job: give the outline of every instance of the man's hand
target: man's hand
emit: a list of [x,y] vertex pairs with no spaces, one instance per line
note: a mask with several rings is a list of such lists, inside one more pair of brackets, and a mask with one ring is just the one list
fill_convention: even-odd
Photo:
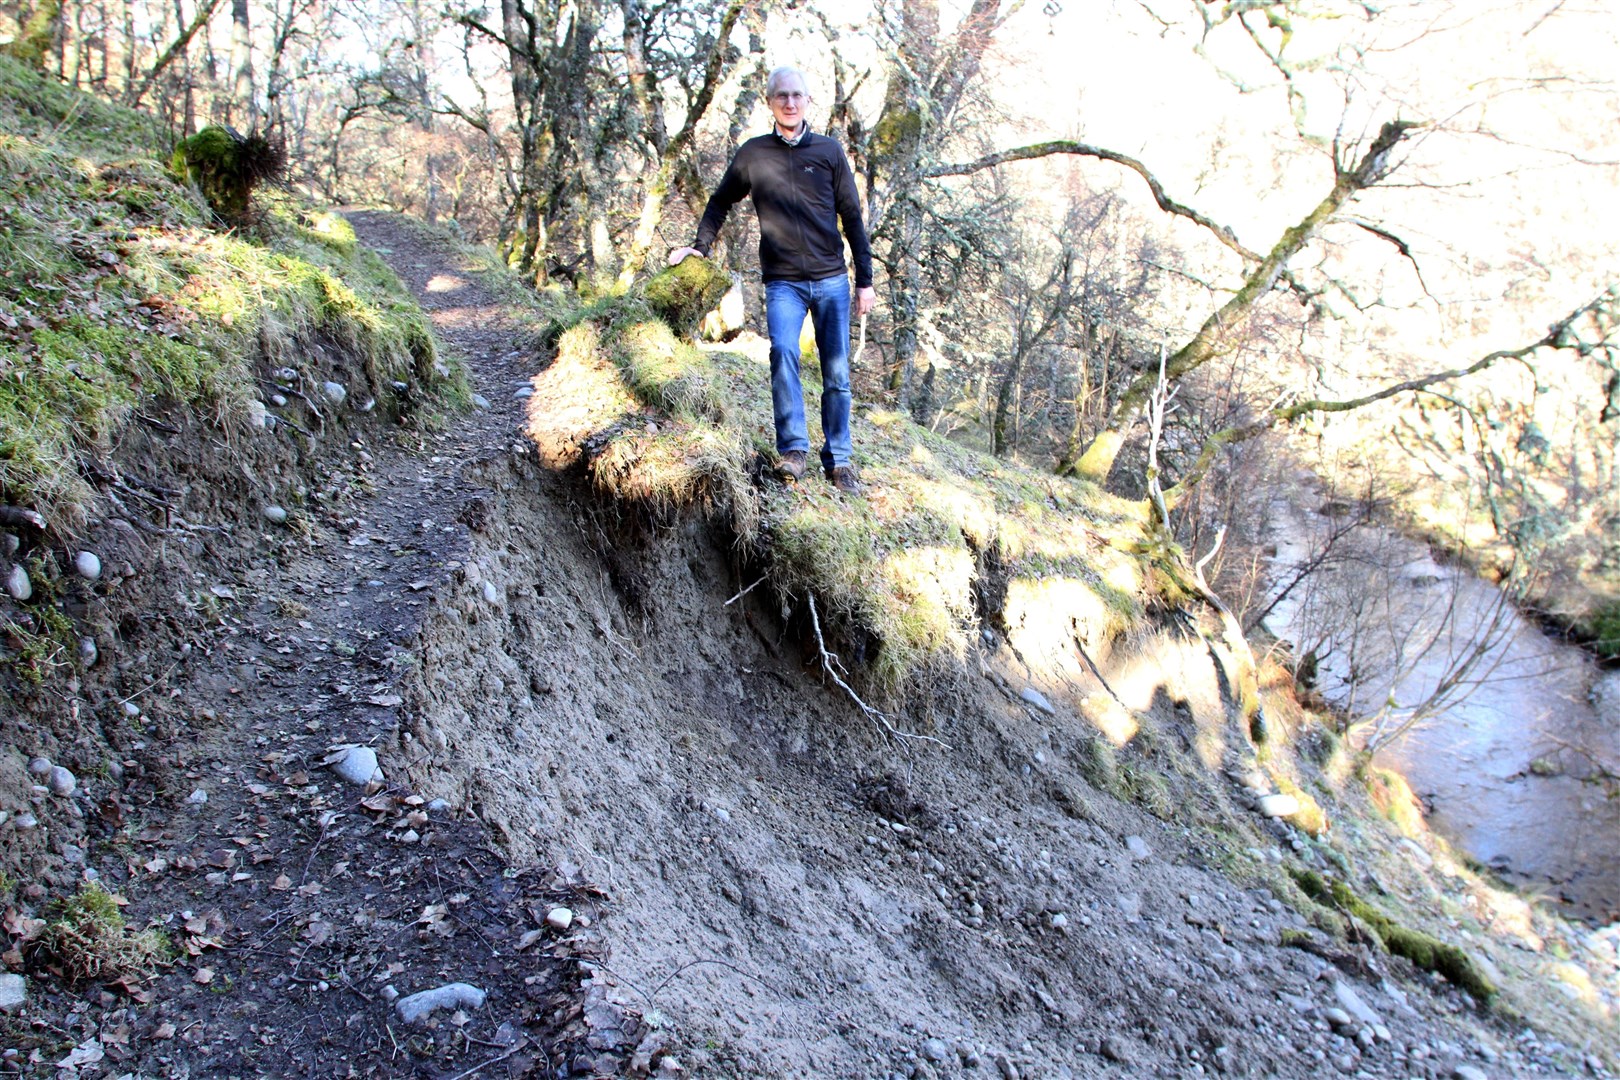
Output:
[[856,316],[864,316],[870,313],[876,306],[875,288],[869,286],[856,289]]
[[690,256],[704,257],[697,249],[688,246],[675,249],[670,254],[668,258],[668,266],[676,266],[686,258]]

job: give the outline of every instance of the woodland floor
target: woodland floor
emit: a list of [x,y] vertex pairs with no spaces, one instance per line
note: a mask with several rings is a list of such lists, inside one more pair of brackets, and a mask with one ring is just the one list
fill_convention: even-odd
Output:
[[[122,886],[133,926],[157,918],[188,955],[145,986],[71,991],[33,980],[30,1042],[3,1064],[34,1075],[365,1076],[1059,1077],[1104,1075],[1439,1076],[1555,1074],[1583,1066],[1581,1055],[1478,1007],[1451,986],[1365,947],[1326,942],[1314,951],[1279,944],[1305,921],[1267,890],[1232,882],[1210,838],[1084,786],[1062,727],[1017,699],[1016,665],[992,649],[982,697],[942,704],[937,729],[953,749],[899,751],[813,675],[801,646],[762,595],[727,609],[741,583],[731,554],[700,524],[677,525],[614,556],[611,526],[573,480],[544,472],[525,443],[523,387],[539,365],[515,319],[442,249],[387,215],[356,212],[350,220],[407,282],[488,403],[433,437],[380,438],[360,448],[361,494],[296,540],[267,542],[242,580],[224,581],[226,616],[169,684],[218,726],[165,750],[169,768],[127,782],[128,848],[91,848],[88,864],[136,867]],[[404,1022],[388,999],[459,981],[488,992],[484,1005],[440,1012],[425,1027]],[[342,782],[324,764],[331,745],[376,746],[387,781],[373,792]],[[556,905],[581,916],[563,933],[543,923]],[[1347,1000],[1378,1015],[1336,1022]]]

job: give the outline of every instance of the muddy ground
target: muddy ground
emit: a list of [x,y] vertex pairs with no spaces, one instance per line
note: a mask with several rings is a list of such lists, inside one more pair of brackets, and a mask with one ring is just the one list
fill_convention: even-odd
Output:
[[[1210,671],[1174,624],[1137,634],[1092,676],[1045,679],[1014,625],[986,636],[969,675],[912,704],[904,721],[940,742],[896,742],[818,675],[802,621],[764,588],[728,604],[753,578],[720,528],[693,516],[650,520],[540,466],[525,436],[528,384],[543,364],[527,333],[448,249],[386,215],[355,213],[354,226],[408,282],[487,403],[435,436],[356,420],[323,470],[347,478],[340,496],[297,516],[297,529],[237,528],[230,549],[175,552],[218,609],[119,657],[125,631],[114,626],[102,675],[85,681],[117,764],[62,805],[36,794],[41,829],[39,892],[13,910],[22,919],[91,871],[128,899],[127,920],[162,925],[185,955],[158,975],[112,988],[31,974],[28,1001],[7,1020],[8,1068],[38,1075],[921,1077],[1535,1075],[1603,1068],[1585,1046],[1561,1045],[1384,953],[1320,935],[1270,887],[1284,859],[1314,859],[1312,844],[1256,816],[1225,773],[1177,771],[1211,730],[1226,736],[1235,772],[1243,766]],[[1158,740],[1114,753],[1080,717],[1092,700],[1127,684],[1154,687],[1140,703]],[[460,981],[485,993],[409,1024],[392,998]],[[375,747],[382,781],[356,787],[326,767],[331,746]],[[19,732],[18,753],[72,759],[79,749]],[[1123,770],[1142,778],[1136,803],[1100,790]],[[244,522],[266,494],[244,489]]]

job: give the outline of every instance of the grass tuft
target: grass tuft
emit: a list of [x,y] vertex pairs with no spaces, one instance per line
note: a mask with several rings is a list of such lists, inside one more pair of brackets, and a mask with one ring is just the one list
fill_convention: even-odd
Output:
[[38,945],[45,961],[59,969],[67,982],[106,981],[125,976],[146,977],[171,960],[174,952],[166,937],[159,930],[129,931],[115,898],[96,882],[85,885],[74,897],[61,902],[48,917]]

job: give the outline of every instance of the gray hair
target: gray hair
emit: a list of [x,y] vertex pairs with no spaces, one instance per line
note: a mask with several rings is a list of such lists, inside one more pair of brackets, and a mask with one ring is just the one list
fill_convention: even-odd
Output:
[[773,96],[780,88],[782,83],[786,81],[791,77],[796,77],[808,96],[808,82],[803,73],[799,69],[789,66],[781,66],[772,70],[768,75],[765,92],[767,98]]

